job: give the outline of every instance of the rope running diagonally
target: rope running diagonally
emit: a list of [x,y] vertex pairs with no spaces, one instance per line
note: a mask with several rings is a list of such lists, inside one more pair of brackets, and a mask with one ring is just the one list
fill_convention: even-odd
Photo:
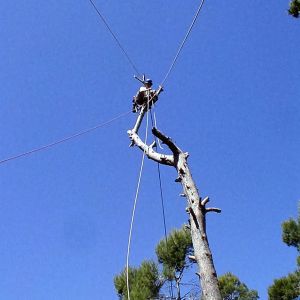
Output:
[[70,140],[86,134],[90,132],[103,127],[131,113],[131,111],[127,111],[127,112],[121,114],[103,123],[99,124],[95,126],[79,132],[49,144],[31,150],[2,160],[1,159],[0,164],[6,163],[6,162],[14,160],[40,151],[45,150],[56,145],[63,143]]
[[[136,208],[139,193],[141,180],[143,170],[145,155],[146,157],[146,150],[144,150],[143,153],[140,169],[139,174],[137,186],[135,195],[134,202],[131,219],[129,234],[126,261],[126,278],[127,292],[128,300],[130,300],[130,295],[129,274],[129,260],[131,244],[132,234]],[[149,112],[147,109],[146,126],[145,140],[144,142],[146,145],[148,137],[149,116]]]
[[[173,69],[178,58],[190,34],[203,7],[205,0],[201,0],[201,1],[197,10],[190,26],[187,31],[187,32],[182,41],[172,62],[164,78],[161,83],[162,87],[165,83],[170,74]],[[126,57],[133,69],[137,74],[141,74],[138,70],[136,66],[133,62],[129,55],[119,40],[116,35],[112,30],[103,15],[100,11],[95,4],[93,0],[89,0],[89,1],[103,22],[121,50]]]
[[118,46],[121,50],[127,59],[129,63],[132,67],[135,72],[136,72],[138,76],[140,73],[134,63],[125,49],[115,34],[110,27],[110,26],[106,20],[103,15],[97,7],[93,1],[94,0],[89,0],[94,9],[101,19],[116,42]]
[[198,8],[190,26],[180,46],[179,47],[177,52],[166,74],[162,82],[161,81],[161,86],[163,86],[170,74],[185,44],[193,28],[201,10],[203,6],[205,0],[201,0],[200,4]]

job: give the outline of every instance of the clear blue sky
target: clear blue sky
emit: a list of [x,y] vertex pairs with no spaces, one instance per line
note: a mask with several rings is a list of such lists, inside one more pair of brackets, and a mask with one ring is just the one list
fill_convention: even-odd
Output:
[[[222,214],[208,216],[208,233],[218,275],[231,271],[251,288],[258,290],[262,300],[267,298],[267,289],[274,279],[295,270],[296,251],[281,243],[281,221],[297,215],[297,204],[300,197],[300,110],[299,105],[300,21],[287,16],[288,0],[273,1],[207,1],[191,36],[166,84],[156,110],[159,128],[173,138],[181,148],[190,153],[190,166],[201,195],[210,196],[212,205],[222,208]],[[112,282],[114,276],[125,266],[129,224],[141,156],[140,150],[130,148],[126,131],[133,126],[135,115],[131,114],[109,126],[77,139],[31,156],[0,165],[0,188],[1,198],[0,221],[0,298],[5,300],[102,299],[117,299]],[[97,16],[88,1],[0,1],[0,54],[1,136],[0,159],[43,145],[102,122],[131,109],[131,99],[140,85],[133,78],[134,72]],[[198,1],[95,1],[141,72],[147,73],[157,85],[163,78],[198,5]],[[154,247],[164,233],[155,163],[146,160],[132,241],[131,264],[138,265],[143,259],[154,257]],[[168,230],[182,225],[187,219],[184,200],[178,196],[182,189],[174,182],[176,171],[163,166],[162,173]]]

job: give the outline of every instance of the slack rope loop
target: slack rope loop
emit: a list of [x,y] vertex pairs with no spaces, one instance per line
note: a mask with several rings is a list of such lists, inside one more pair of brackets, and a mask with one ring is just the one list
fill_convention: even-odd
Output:
[[190,26],[180,46],[179,47],[177,52],[163,80],[161,84],[161,86],[163,86],[170,74],[175,65],[176,62],[187,40],[193,28],[201,10],[203,6],[204,2],[204,0],[201,0],[200,4],[198,8]]
[[94,0],[89,0],[89,1],[98,15],[101,19],[116,42],[118,46],[121,50],[127,59],[129,63],[132,67],[135,72],[139,75],[140,73],[135,65],[127,52],[115,34],[110,27],[103,15],[97,7],[93,1]]
[[22,157],[27,156],[40,151],[45,150],[49,148],[57,145],[86,134],[95,130],[103,127],[131,113],[131,111],[127,111],[127,112],[121,114],[103,123],[99,124],[95,126],[79,132],[67,137],[49,144],[31,150],[11,157],[1,160],[0,163],[1,164],[5,163],[9,161],[15,160]]
[[[146,157],[146,150],[144,150],[143,153],[140,169],[137,186],[136,191],[133,208],[130,226],[128,241],[127,253],[126,260],[126,278],[127,292],[128,300],[130,300],[130,296],[129,275],[129,260],[131,244],[132,234],[136,208],[139,193],[141,180],[143,170],[145,155]],[[144,142],[146,145],[148,137],[149,117],[149,101],[148,103],[148,107],[146,121],[146,127],[145,140]]]

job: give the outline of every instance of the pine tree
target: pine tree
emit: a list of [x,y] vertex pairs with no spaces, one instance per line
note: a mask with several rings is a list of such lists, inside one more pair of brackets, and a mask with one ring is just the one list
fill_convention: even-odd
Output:
[[218,278],[220,290],[222,297],[223,300],[255,300],[259,299],[257,291],[253,290],[249,290],[247,286],[239,280],[240,279],[231,273],[226,273]]
[[288,11],[289,14],[296,18],[300,17],[299,16],[300,10],[300,0],[292,0],[290,3],[290,7]]
[[159,243],[156,248],[156,252],[159,263],[161,263],[163,268],[162,274],[165,280],[170,282],[175,281],[175,285],[177,290],[177,295],[176,299],[181,300],[181,292],[180,285],[184,272],[193,262],[191,259],[193,252],[193,248],[191,235],[189,229],[183,228],[179,230],[174,230],[169,234],[167,238],[162,239]]
[[286,221],[282,224],[282,238],[283,242],[290,246],[295,247],[298,253],[297,264],[297,268],[295,272],[291,273],[286,276],[279,279],[274,280],[273,285],[269,287],[268,292],[270,300],[292,300],[299,296],[300,296],[300,255],[299,257],[300,251],[300,202],[299,205],[298,219],[290,219]]
[[[158,297],[159,291],[163,283],[160,279],[157,265],[152,261],[143,261],[140,267],[134,268],[129,267],[128,272],[129,276],[130,298],[132,300],[144,300],[153,299]],[[114,280],[114,284],[118,295],[120,299],[124,300],[128,299],[127,285],[126,268],[119,275],[115,276]]]
[[[165,300],[204,299],[201,295],[201,291],[200,286],[196,284],[192,287],[181,289],[184,285],[183,280],[184,276],[194,262],[194,254],[190,230],[185,226],[180,229],[173,230],[167,237],[160,240],[156,247],[156,254],[159,265],[152,261],[144,261],[138,269],[130,267],[128,271],[129,277],[130,296],[131,300]],[[223,300],[255,300],[259,299],[257,291],[251,290],[234,275],[231,273],[228,273],[218,278],[218,283]],[[114,284],[118,295],[121,300],[128,300],[127,291],[126,268],[121,273],[114,278]],[[174,297],[172,290],[163,293],[171,283],[172,287],[174,282],[178,294]],[[180,294],[185,293],[183,296]]]
[[269,288],[268,292],[270,300],[291,300],[296,299],[296,297],[300,295],[299,289],[300,281],[300,272],[296,270],[296,272],[288,274],[288,275],[279,279],[275,279],[273,285]]
[[287,244],[288,246],[292,246],[296,248],[300,254],[300,204],[299,206],[299,215],[297,220],[295,219],[290,219],[282,224],[282,236],[283,242]]
[[[193,254],[193,250],[191,236],[189,230],[183,227],[183,228],[174,230],[165,238],[160,241],[156,247],[156,251],[158,262],[162,267],[160,272],[157,264],[152,261],[143,261],[140,267],[136,268],[129,267],[128,271],[129,275],[129,280],[130,296],[131,300],[143,300],[172,297],[172,295],[159,295],[160,290],[168,282],[174,282],[177,290],[177,299],[181,300],[180,291],[180,283],[183,276],[184,270],[188,268],[193,262],[188,258]],[[120,299],[124,300],[128,299],[127,285],[126,268],[119,275],[115,276],[114,283],[117,293]]]

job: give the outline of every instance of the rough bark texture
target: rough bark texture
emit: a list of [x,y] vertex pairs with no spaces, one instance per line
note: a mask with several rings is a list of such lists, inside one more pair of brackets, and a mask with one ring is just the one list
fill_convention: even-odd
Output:
[[131,146],[136,145],[151,159],[159,163],[175,167],[179,176],[175,181],[181,183],[183,188],[183,192],[182,196],[186,197],[188,205],[187,210],[190,220],[190,227],[194,251],[195,259],[199,267],[199,273],[200,283],[202,290],[202,300],[222,300],[218,285],[217,275],[215,269],[211,252],[209,246],[206,231],[206,212],[221,212],[221,210],[217,208],[206,208],[206,204],[209,202],[209,198],[201,199],[198,191],[193,179],[187,163],[188,153],[184,152],[177,146],[173,142],[170,138],[166,136],[155,128],[152,129],[152,133],[165,144],[167,145],[172,152],[172,155],[167,155],[159,153],[154,150],[155,142],[148,146],[138,137],[138,130],[140,126],[147,109],[146,107],[143,107],[139,114],[135,125],[133,129],[128,131],[129,137],[131,140]]

